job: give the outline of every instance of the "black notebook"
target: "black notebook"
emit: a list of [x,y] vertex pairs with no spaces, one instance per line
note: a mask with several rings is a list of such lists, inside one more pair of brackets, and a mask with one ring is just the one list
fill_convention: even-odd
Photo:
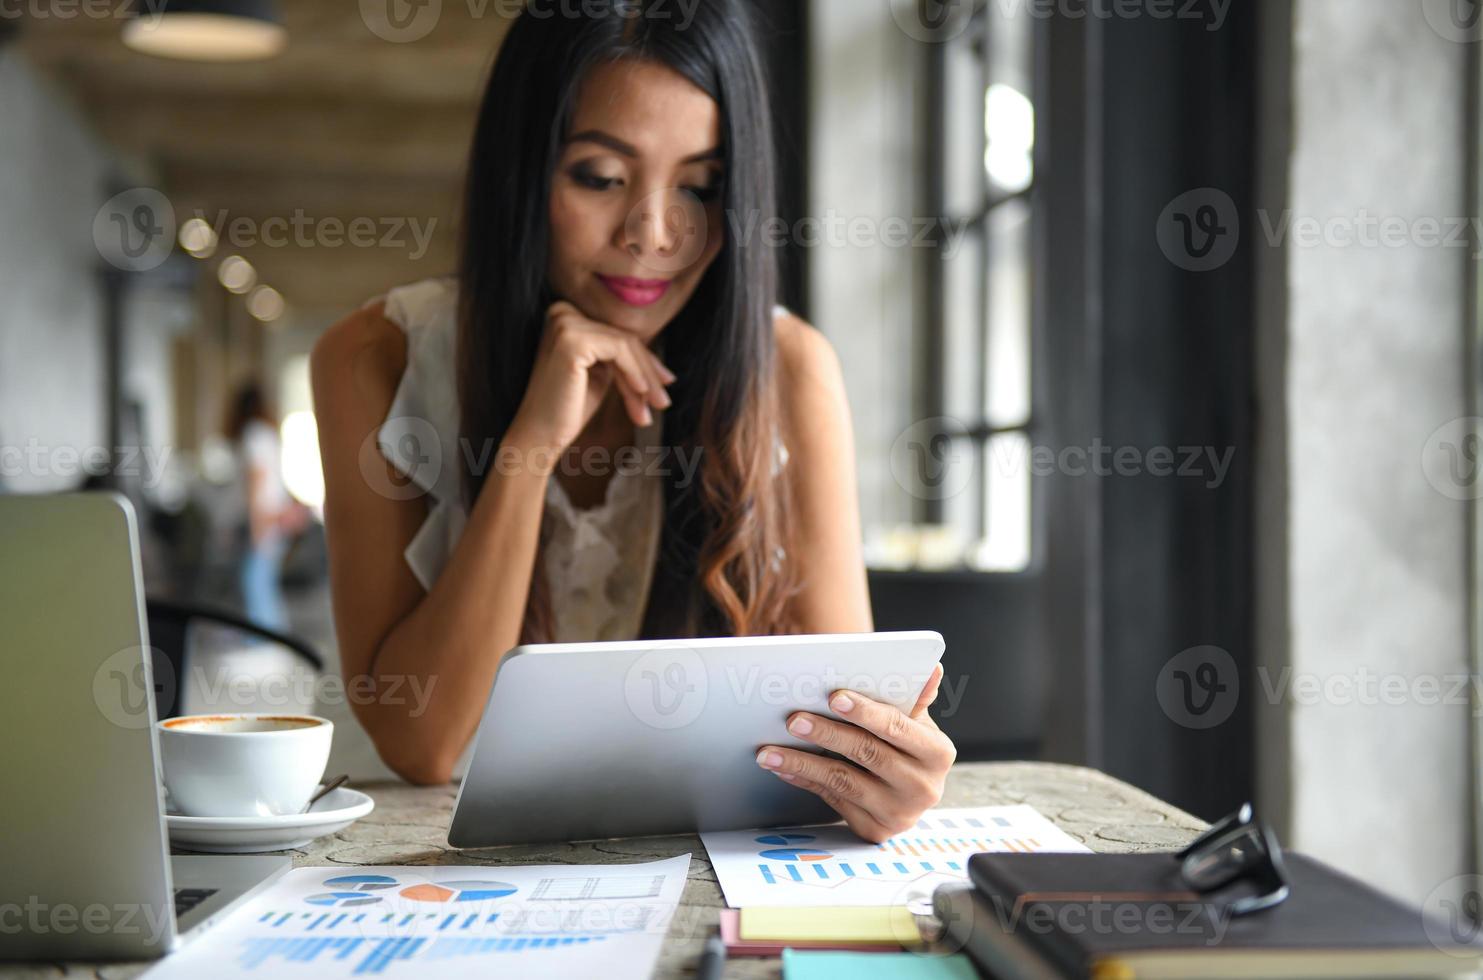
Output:
[[1359,977],[1436,977],[1468,974],[1483,968],[1483,948],[1466,922],[1423,921],[1422,913],[1322,864],[1298,854],[1284,855],[1292,894],[1280,906],[1246,916],[1230,917],[1221,904],[1190,891],[1180,879],[1178,863],[1171,854],[985,854],[969,858],[969,875],[974,888],[941,893],[936,904],[951,937],[961,943],[989,975],[1010,980],[1058,976],[1072,978]]

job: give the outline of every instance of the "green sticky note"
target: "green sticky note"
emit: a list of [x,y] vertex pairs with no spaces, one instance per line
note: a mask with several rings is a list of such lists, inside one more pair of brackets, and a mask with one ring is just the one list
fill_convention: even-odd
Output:
[[857,953],[785,949],[783,953],[783,980],[979,980],[979,975],[967,956],[961,953],[947,956],[937,956],[908,953]]

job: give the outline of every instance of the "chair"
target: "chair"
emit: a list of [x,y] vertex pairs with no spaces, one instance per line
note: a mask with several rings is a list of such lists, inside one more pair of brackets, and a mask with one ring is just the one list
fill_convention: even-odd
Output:
[[293,636],[258,626],[236,614],[203,606],[150,598],[146,604],[153,663],[157,715],[160,719],[189,714],[216,713],[306,713],[314,711],[315,683],[326,667],[323,657],[307,643]]

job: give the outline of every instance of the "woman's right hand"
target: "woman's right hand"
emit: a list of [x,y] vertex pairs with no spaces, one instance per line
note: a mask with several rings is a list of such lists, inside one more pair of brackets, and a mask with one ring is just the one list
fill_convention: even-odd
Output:
[[506,441],[528,448],[548,450],[556,455],[568,448],[591,420],[612,386],[616,385],[628,414],[636,426],[645,427],[652,423],[652,408],[668,408],[671,402],[664,388],[677,378],[640,339],[627,332],[587,318],[572,304],[561,300],[550,307],[532,375],[525,395],[506,436]]

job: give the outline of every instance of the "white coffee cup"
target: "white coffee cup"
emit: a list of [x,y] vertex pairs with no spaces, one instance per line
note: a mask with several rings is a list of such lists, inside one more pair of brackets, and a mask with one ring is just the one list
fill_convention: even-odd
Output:
[[325,773],[334,727],[328,719],[305,715],[220,714],[171,718],[157,723],[164,779],[175,809],[183,815],[210,817],[258,817],[301,813]]

